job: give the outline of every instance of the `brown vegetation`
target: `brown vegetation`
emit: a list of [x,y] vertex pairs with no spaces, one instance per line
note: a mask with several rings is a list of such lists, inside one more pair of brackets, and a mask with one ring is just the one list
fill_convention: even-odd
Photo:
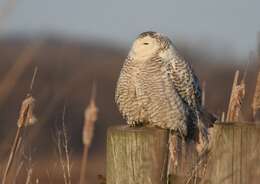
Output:
[[[126,50],[113,48],[105,44],[100,45],[92,42],[79,42],[68,40],[64,41],[57,39],[48,39],[36,46],[27,46],[30,40],[0,40],[0,55],[1,59],[0,68],[0,108],[1,115],[0,119],[1,123],[0,136],[0,158],[8,158],[11,142],[15,134],[16,123],[20,104],[28,90],[32,72],[34,67],[38,65],[39,73],[34,87],[33,96],[38,100],[35,109],[39,123],[29,127],[24,136],[25,150],[35,150],[30,151],[35,162],[33,170],[27,170],[19,169],[17,177],[34,181],[52,183],[64,182],[71,183],[78,182],[81,154],[83,149],[80,135],[83,127],[85,106],[91,94],[92,81],[96,81],[99,87],[96,96],[96,102],[99,107],[99,117],[97,121],[93,145],[89,151],[89,145],[92,140],[91,134],[87,134],[85,144],[89,153],[88,157],[87,180],[96,184],[98,174],[103,174],[105,165],[104,149],[107,127],[113,124],[124,122],[118,112],[114,104],[114,93],[115,85],[121,66],[126,55]],[[243,60],[231,57],[218,57],[212,56],[202,49],[190,48],[178,43],[177,46],[186,59],[191,61],[194,68],[200,79],[207,83],[204,90],[204,99],[205,105],[210,111],[220,115],[227,107],[234,71],[238,69],[242,71],[244,67]],[[251,104],[258,65],[255,61],[254,63],[250,63],[248,75],[245,81],[247,93],[244,99],[244,104],[241,109],[244,119],[250,119],[252,113],[248,110]],[[52,139],[55,134],[55,127],[62,131],[59,144],[55,144]],[[7,163],[3,159],[0,163],[1,169]],[[15,168],[24,168],[18,163],[14,162]],[[64,103],[66,108],[66,119],[64,115]],[[58,155],[54,154],[58,146]],[[53,170],[49,172],[45,171],[51,168]],[[85,131],[93,132],[89,129]],[[70,138],[68,143],[68,134]]]

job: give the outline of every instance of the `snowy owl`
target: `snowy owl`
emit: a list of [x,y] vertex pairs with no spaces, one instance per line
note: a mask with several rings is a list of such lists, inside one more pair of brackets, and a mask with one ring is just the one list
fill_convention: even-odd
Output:
[[208,142],[208,127],[212,125],[215,120],[213,116],[205,111],[201,104],[201,91],[198,79],[194,73],[189,63],[179,54],[169,38],[159,33],[148,31],[140,34],[134,42],[130,51],[123,65],[117,84],[115,96],[115,101],[120,111],[130,126],[153,126],[171,130],[171,131],[176,132],[187,140],[193,140],[197,142],[200,135],[203,141]]

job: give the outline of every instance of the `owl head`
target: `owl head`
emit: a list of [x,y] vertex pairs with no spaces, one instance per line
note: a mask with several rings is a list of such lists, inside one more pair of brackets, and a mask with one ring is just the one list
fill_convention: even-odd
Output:
[[165,36],[161,34],[156,32],[148,31],[149,32],[144,32],[140,34],[134,42],[131,49],[130,53],[132,57],[143,59],[148,59],[152,57],[157,54],[166,50],[170,47],[171,43],[170,39]]

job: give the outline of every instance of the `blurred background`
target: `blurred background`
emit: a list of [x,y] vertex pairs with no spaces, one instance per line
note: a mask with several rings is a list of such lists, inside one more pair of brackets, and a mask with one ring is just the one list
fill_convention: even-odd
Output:
[[63,181],[62,172],[59,168],[59,157],[57,151],[56,133],[64,120],[69,139],[68,140],[72,164],[72,179],[75,184],[78,180],[83,147],[82,140],[82,131],[84,120],[84,111],[89,102],[92,85],[95,81],[97,92],[96,101],[99,111],[87,166],[87,180],[91,183],[98,183],[98,174],[105,175],[105,157],[106,131],[109,126],[125,123],[118,112],[114,103],[114,94],[116,82],[122,65],[134,39],[142,32],[151,30],[163,33],[170,37],[185,59],[191,62],[201,82],[205,83],[206,99],[206,107],[212,112],[218,115],[227,110],[228,102],[235,71],[240,70],[241,74],[247,70],[246,81],[246,98],[244,103],[242,116],[245,121],[251,121],[251,101],[259,65],[260,43],[260,10],[260,1],[256,0],[247,1],[239,0],[207,0],[185,1],[172,0],[166,1],[142,1],[134,0],[130,1],[114,0],[107,1],[73,0],[46,0],[42,1],[28,0],[0,0],[0,174],[2,175],[16,130],[20,107],[22,102],[29,90],[34,68],[38,66],[38,73],[35,80],[33,91],[33,95],[37,101],[36,106],[36,114],[39,122],[33,126],[29,127],[26,133],[23,152],[20,157],[27,165],[21,166],[26,168],[29,163],[35,168],[32,177],[35,182],[37,178],[41,183],[58,183]]

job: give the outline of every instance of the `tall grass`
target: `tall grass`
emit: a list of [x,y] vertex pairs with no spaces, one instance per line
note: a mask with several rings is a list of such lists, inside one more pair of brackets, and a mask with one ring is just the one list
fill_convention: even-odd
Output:
[[67,131],[65,124],[65,119],[66,107],[64,106],[62,117],[62,125],[61,130],[58,130],[57,133],[57,145],[59,157],[59,160],[62,170],[64,182],[66,184],[71,184],[71,168],[72,170],[71,158],[69,148],[69,139]]

